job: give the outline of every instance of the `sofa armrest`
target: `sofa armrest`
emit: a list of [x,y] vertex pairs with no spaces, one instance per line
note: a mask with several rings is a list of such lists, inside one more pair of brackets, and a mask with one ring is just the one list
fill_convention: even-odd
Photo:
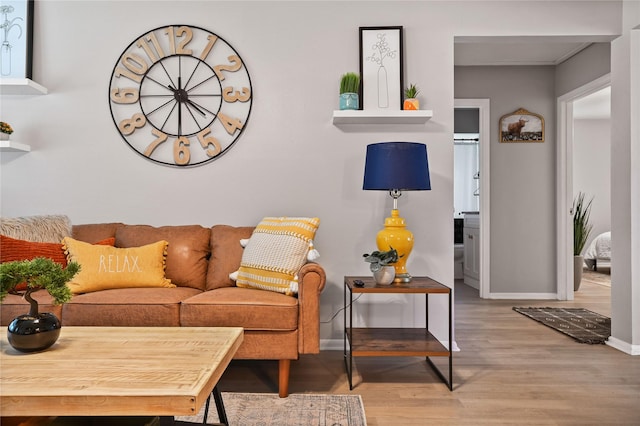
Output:
[[299,307],[298,330],[298,352],[301,354],[315,354],[319,353],[319,324],[320,294],[325,286],[326,277],[324,269],[318,263],[307,263],[299,270],[298,277],[298,299]]

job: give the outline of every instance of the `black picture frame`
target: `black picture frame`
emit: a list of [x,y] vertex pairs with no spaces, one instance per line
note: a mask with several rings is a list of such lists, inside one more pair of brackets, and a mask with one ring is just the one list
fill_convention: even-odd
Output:
[[365,110],[394,111],[402,109],[403,87],[403,26],[386,26],[368,27],[359,27],[359,36],[360,68],[361,83],[359,91],[360,103],[360,108]]
[[24,78],[31,79],[33,68],[33,29],[35,0],[3,0],[0,10],[0,22],[3,26],[3,29],[0,33],[0,78],[12,78],[19,79]]

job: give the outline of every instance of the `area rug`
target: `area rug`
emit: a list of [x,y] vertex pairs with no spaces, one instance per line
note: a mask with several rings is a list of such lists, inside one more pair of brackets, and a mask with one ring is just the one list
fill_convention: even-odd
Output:
[[[290,394],[287,398],[281,398],[276,394],[254,393],[241,393],[221,392],[228,420],[230,426],[311,426],[366,426],[366,419],[361,397],[357,395],[294,394]],[[177,421],[202,423],[204,407],[197,416],[176,417]],[[215,405],[212,400],[210,405],[207,423],[214,424],[219,422]]]
[[526,308],[520,307],[513,307],[513,310],[573,338],[580,343],[597,344],[604,344],[611,334],[611,322],[610,318],[582,308],[567,308],[533,307]]
[[609,287],[611,287],[611,277],[610,273],[606,273],[595,271],[587,270],[583,271],[582,281]]

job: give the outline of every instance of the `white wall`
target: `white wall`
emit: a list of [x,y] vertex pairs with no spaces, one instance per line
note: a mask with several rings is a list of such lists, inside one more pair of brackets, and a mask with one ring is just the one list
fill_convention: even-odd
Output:
[[588,83],[610,72],[611,66],[611,43],[594,43],[577,54],[556,66],[556,94],[561,95]]
[[[13,139],[33,146],[29,154],[1,154],[1,212],[3,216],[55,213],[68,214],[74,223],[118,221],[156,225],[197,223],[207,226],[215,224],[251,225],[266,215],[318,215],[322,220],[316,242],[329,278],[322,298],[321,317],[325,321],[342,305],[343,275],[369,273],[360,255],[373,247],[375,235],[392,205],[387,194],[361,191],[365,145],[390,139],[426,142],[430,161],[432,191],[404,194],[399,205],[417,242],[407,267],[413,275],[429,275],[449,286],[453,284],[452,212],[453,208],[453,36],[570,35],[608,37],[619,32],[620,6],[614,2],[338,2],[193,2],[189,1],[159,2],[38,1],[35,14],[34,79],[49,89],[48,96],[2,96],[2,118],[15,128]],[[107,92],[111,71],[121,52],[138,36],[158,26],[184,23],[204,27],[223,37],[239,51],[251,74],[254,93],[253,109],[247,129],[231,151],[211,164],[191,169],[161,167],[139,157],[122,141],[110,117]],[[358,70],[358,26],[403,25],[405,29],[405,81],[416,82],[422,90],[422,108],[434,110],[434,116],[426,125],[398,126],[381,125],[341,128],[331,125],[331,111],[337,108],[338,78],[343,72]],[[362,298],[358,321],[389,326],[421,324],[425,308],[418,302],[401,309],[410,299],[399,297],[388,300]],[[534,154],[526,168],[533,176],[552,171],[553,157]],[[444,314],[444,301],[433,301],[431,329],[442,339],[446,334],[446,322],[434,320]],[[341,315],[321,329],[322,339],[341,339]],[[536,258],[538,270],[554,270],[553,253]],[[505,194],[520,192],[520,179],[507,183],[498,175],[495,182],[505,182]],[[516,258],[518,264],[528,265],[532,259],[525,254]],[[530,26],[505,16],[526,16]],[[547,106],[536,103],[530,108],[546,114]],[[545,242],[551,238],[552,226],[539,237]],[[547,145],[522,149],[546,153]],[[513,283],[516,276],[500,278]],[[508,153],[500,161],[513,161]],[[531,198],[532,209],[540,197]]]
[[640,1],[623,1],[622,36],[612,42],[611,92],[612,142],[611,162],[612,166],[611,184],[612,212],[612,284],[612,311],[617,315],[612,315],[612,338],[608,339],[610,344],[630,353],[640,355],[640,230],[637,225],[640,221],[640,122],[637,118],[640,114]]
[[593,229],[584,249],[587,249],[593,239],[602,233],[611,231],[611,130],[610,119],[582,119],[574,121],[573,172],[573,181],[574,195],[581,191],[586,194],[584,199],[588,200],[593,197],[590,219]]

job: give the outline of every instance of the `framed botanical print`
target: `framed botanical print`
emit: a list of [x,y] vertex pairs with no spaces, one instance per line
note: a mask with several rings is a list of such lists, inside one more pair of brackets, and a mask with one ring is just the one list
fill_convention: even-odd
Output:
[[359,27],[359,36],[361,89],[360,98],[361,109],[368,110],[401,110],[402,100],[403,74],[403,26],[390,26],[388,27]]
[[500,142],[508,143],[513,142],[544,142],[544,119],[541,115],[533,113],[521,108],[511,113],[502,116],[499,123],[500,135]]
[[0,0],[0,27],[2,30],[0,33],[1,41],[0,52],[0,78],[32,78],[33,21],[34,0]]

